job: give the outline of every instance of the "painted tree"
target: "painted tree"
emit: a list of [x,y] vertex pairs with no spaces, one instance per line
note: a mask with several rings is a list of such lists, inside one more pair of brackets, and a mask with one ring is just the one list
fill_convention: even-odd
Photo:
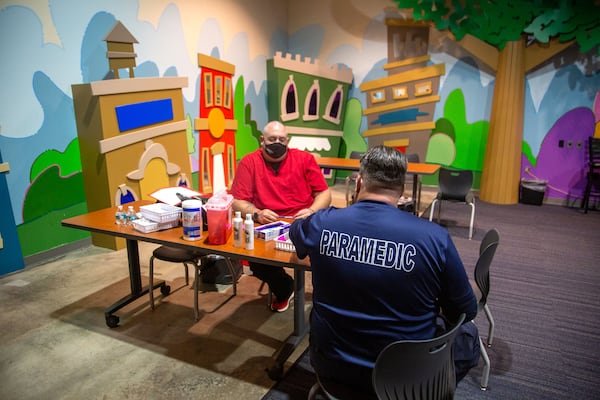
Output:
[[451,32],[457,42],[468,52],[492,69],[496,75],[488,136],[479,195],[482,200],[498,204],[514,204],[518,202],[526,74],[576,42],[583,53],[596,48],[600,51],[600,2],[596,0],[532,0],[524,1],[438,0],[396,0],[400,9],[412,9],[414,19],[432,22],[438,30]]

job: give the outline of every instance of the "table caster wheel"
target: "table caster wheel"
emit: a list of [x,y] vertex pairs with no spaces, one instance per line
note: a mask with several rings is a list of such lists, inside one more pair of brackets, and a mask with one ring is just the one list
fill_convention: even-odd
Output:
[[169,285],[164,285],[160,287],[160,291],[163,296],[166,296],[170,294],[171,288]]
[[104,318],[106,319],[106,323],[109,328],[116,328],[119,324],[119,317],[115,315],[108,315]]

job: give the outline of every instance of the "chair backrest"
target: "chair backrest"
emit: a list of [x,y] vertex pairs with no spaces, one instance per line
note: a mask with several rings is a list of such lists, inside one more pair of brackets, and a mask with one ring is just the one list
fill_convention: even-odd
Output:
[[600,137],[588,137],[588,158],[589,156],[588,165],[591,172],[596,172],[600,171]]
[[351,151],[350,155],[349,156],[350,159],[360,159],[365,152],[357,151]]
[[[420,162],[420,158],[418,153],[408,153],[410,154],[405,154],[406,159],[408,163],[418,163]],[[415,177],[413,174],[406,174],[405,182],[409,183],[412,182]],[[412,197],[415,197],[414,193]]]
[[473,173],[469,170],[459,170],[441,167],[439,171],[439,191],[441,199],[448,200],[466,201],[466,197],[470,192],[473,181]]
[[475,282],[481,293],[481,297],[479,302],[482,306],[486,304],[490,288],[489,269],[499,243],[499,232],[495,228],[488,231],[484,236],[480,245],[480,254],[475,267],[474,274]]
[[374,389],[379,399],[439,400],[444,399],[453,399],[456,383],[452,346],[459,327],[465,321],[465,314],[461,314],[457,324],[448,332],[438,337],[428,340],[403,340],[394,342],[384,348],[377,358],[373,372],[372,379]]
[[419,154],[417,153],[410,153],[405,155],[406,157],[407,162],[418,163],[420,162]]

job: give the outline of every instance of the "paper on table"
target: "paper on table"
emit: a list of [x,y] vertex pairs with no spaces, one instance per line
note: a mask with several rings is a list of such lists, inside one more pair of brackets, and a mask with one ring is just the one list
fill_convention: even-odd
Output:
[[165,188],[159,189],[152,193],[150,193],[150,196],[161,202],[171,205],[176,206],[181,206],[181,199],[177,195],[178,193],[186,197],[201,197],[202,193],[195,191],[185,187],[169,187]]

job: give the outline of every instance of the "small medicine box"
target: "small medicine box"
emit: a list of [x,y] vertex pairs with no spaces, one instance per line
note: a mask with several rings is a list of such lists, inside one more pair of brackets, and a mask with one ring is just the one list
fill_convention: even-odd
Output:
[[277,221],[275,222],[259,226],[255,228],[255,238],[263,240],[268,241],[275,239],[279,236],[285,233],[289,230],[290,225],[291,224],[283,221]]

